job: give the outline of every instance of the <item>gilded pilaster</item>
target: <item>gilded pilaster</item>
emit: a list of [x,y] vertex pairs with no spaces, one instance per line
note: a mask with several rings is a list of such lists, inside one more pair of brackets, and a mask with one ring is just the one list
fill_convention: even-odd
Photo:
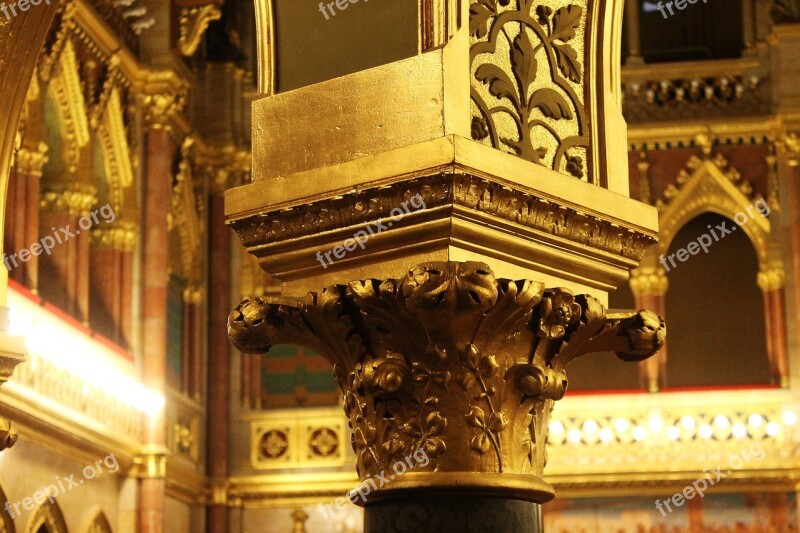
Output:
[[[143,285],[142,306],[142,378],[147,387],[166,394],[167,301],[167,277],[170,245],[168,221],[172,201],[173,163],[178,149],[171,136],[185,100],[182,82],[171,71],[151,74],[144,94],[139,95],[146,121],[146,152],[142,214],[143,233],[142,272]],[[145,470],[155,474],[140,478],[137,529],[140,533],[162,533],[164,529],[164,509],[166,494],[166,482],[163,468],[153,466]],[[163,411],[150,419],[144,440],[147,446],[156,452],[147,455],[143,464],[161,465],[166,459],[161,450],[166,450],[165,415]]]
[[[264,270],[279,280],[284,297],[246,300],[228,317],[231,340],[246,354],[261,354],[277,343],[302,344],[332,363],[351,428],[366,511],[365,532],[440,531],[457,518],[467,531],[540,531],[540,504],[553,497],[553,488],[542,479],[550,411],[567,387],[566,365],[577,356],[597,351],[616,351],[624,360],[643,361],[664,344],[665,325],[656,313],[607,313],[603,304],[656,241],[657,210],[628,198],[628,165],[618,68],[623,2],[572,1],[538,6],[523,0],[424,1],[419,4],[418,55],[287,92],[274,94],[275,29],[283,23],[270,0],[257,1],[261,97],[253,103],[253,181],[225,192],[227,221]],[[417,451],[430,462],[367,492],[365,485],[402,464]]]

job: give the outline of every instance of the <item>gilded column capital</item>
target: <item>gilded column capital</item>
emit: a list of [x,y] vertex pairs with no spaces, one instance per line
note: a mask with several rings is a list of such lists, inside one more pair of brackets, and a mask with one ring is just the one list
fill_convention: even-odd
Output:
[[663,268],[659,267],[641,267],[632,270],[631,274],[630,283],[633,294],[637,297],[642,297],[650,295],[659,296],[664,296],[668,289],[668,279]]
[[800,166],[800,139],[793,133],[782,135],[775,143],[777,148],[786,156],[789,166],[795,167]]
[[213,145],[199,144],[196,153],[196,162],[198,167],[203,168],[209,179],[209,193],[213,196],[222,196],[226,190],[233,186],[244,182],[244,177],[249,175],[251,171],[251,154],[249,150],[241,149],[232,144],[220,145]]
[[229,337],[243,353],[261,353],[280,343],[299,344],[318,352],[332,364],[352,430],[360,479],[376,475],[421,449],[431,461],[368,496],[375,499],[412,490],[479,491],[543,503],[552,498],[553,490],[541,477],[546,461],[548,423],[553,403],[564,396],[567,386],[566,366],[574,359],[588,353],[614,351],[624,361],[643,361],[663,346],[667,328],[661,318],[650,312],[611,314],[593,296],[575,295],[567,289],[546,289],[543,283],[527,280],[496,279],[489,266],[479,262],[429,262],[412,267],[402,279],[366,280],[331,286],[300,301],[284,299],[243,301],[229,316]]
[[123,222],[115,226],[109,227],[97,227],[92,230],[92,246],[97,249],[108,249],[129,252],[133,251],[135,247],[137,234],[137,229],[135,224]]
[[208,493],[206,503],[210,505],[221,506],[227,506],[229,501],[229,497],[228,493],[230,486],[227,478],[211,478],[209,481]]
[[16,155],[15,164],[18,171],[24,175],[41,177],[43,167],[48,160],[47,151],[48,153],[48,145],[40,141],[35,148],[29,148],[24,146],[19,149]]
[[766,269],[759,272],[757,276],[757,283],[760,289],[764,292],[779,290],[785,286],[785,271],[782,264],[774,264]]
[[188,82],[172,71],[161,71],[157,72],[150,72],[146,82],[144,91],[138,96],[145,113],[145,121],[148,127],[159,129],[173,130],[174,124],[183,110],[187,101],[189,86]]
[[205,292],[204,288],[196,286],[190,286],[185,289],[183,294],[184,302],[188,304],[200,304],[204,301],[205,297]]
[[42,192],[40,202],[40,207],[44,210],[52,212],[64,212],[77,215],[84,215],[88,214],[98,201],[95,188],[91,186],[79,185],[75,185],[62,190],[46,190]]
[[142,479],[162,479],[166,478],[166,465],[168,457],[170,453],[168,449],[162,446],[156,445],[146,445],[142,450],[140,454],[135,457],[133,462],[132,475],[137,478]]

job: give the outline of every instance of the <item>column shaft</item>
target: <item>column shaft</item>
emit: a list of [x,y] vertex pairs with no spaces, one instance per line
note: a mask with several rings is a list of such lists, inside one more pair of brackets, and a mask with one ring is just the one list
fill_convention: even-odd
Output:
[[[12,233],[12,247],[9,251],[9,254],[13,254],[24,248],[27,248],[30,243],[25,243],[25,225],[27,204],[26,195],[25,176],[18,172],[13,172],[10,180],[14,185],[13,198],[10,191],[9,196],[12,200],[9,211],[8,219],[13,219],[13,230],[9,229]],[[28,264],[21,262],[17,257],[17,266],[11,271],[11,278],[20,283],[24,283],[24,273]],[[37,206],[37,216],[38,214],[38,204]]]
[[[213,480],[224,480],[228,475],[228,451],[230,376],[229,362],[230,346],[223,325],[227,320],[231,283],[230,231],[225,224],[223,196],[215,195],[210,198],[209,229],[209,304],[208,353],[208,417],[207,468],[209,477]],[[207,510],[207,528],[210,533],[227,533],[229,520],[226,502],[212,501]]]
[[[150,128],[147,133],[147,155],[144,202],[144,223],[143,232],[144,242],[142,274],[143,284],[142,365],[143,381],[147,387],[159,391],[165,391],[167,327],[167,282],[169,242],[167,216],[170,209],[173,155],[175,150],[168,131],[162,128]],[[138,532],[143,533],[164,533],[164,515],[165,481],[162,476],[140,479]],[[152,446],[163,446],[165,442],[165,426],[163,412],[154,418],[145,437],[146,443]]]
[[[41,177],[37,175],[29,175],[25,181],[24,226],[26,247],[42,238],[40,233],[39,220],[39,210]],[[24,278],[24,283],[28,288],[34,292],[38,292],[39,268],[39,256],[32,256],[30,260],[25,266],[23,270]]]

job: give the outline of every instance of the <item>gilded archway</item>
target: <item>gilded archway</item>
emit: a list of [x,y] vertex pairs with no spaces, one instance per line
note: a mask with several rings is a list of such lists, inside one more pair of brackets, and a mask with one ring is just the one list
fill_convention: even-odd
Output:
[[[718,154],[712,157],[709,152],[702,159],[694,156],[688,161],[685,169],[680,172],[675,183],[667,187],[664,193],[665,200],[656,202],[659,212],[660,240],[656,247],[656,255],[666,254],[674,238],[682,227],[696,217],[706,212],[712,212],[733,220],[741,213],[756,212],[753,205],[756,200],[752,196],[752,187],[722,155]],[[769,247],[770,221],[766,216],[747,216],[748,222],[741,227],[755,248],[761,270],[766,270],[770,259]]]
[[[0,511],[0,533],[14,533],[16,532],[13,519],[10,514],[2,511]],[[8,498],[0,486],[0,505],[4,505],[8,502]]]
[[108,520],[106,516],[102,511],[98,511],[92,521],[86,529],[86,533],[112,533],[112,529]]
[[57,502],[52,503],[48,500],[41,504],[34,512],[28,526],[27,533],[37,533],[42,526],[46,527],[48,533],[67,533],[67,526],[61,510]]

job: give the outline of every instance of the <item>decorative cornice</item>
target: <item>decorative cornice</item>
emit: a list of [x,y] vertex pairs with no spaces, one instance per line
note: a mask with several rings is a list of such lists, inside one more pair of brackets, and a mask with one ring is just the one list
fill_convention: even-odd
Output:
[[541,480],[552,402],[562,399],[567,387],[566,367],[573,359],[589,353],[612,351],[625,361],[642,361],[657,351],[664,344],[666,328],[662,319],[651,312],[610,315],[598,301],[586,295],[576,296],[566,289],[545,289],[543,284],[527,280],[498,280],[484,263],[435,262],[413,266],[402,280],[367,280],[332,286],[319,293],[310,293],[305,301],[246,299],[229,317],[229,337],[244,353],[263,353],[275,344],[299,344],[320,353],[334,368],[334,375],[344,395],[345,410],[353,430],[358,472],[362,481],[421,449],[430,462],[369,498],[424,487],[448,490],[480,489],[541,502],[553,496],[548,485]]
[[292,208],[260,213],[236,219],[229,222],[248,248],[273,242],[308,236],[343,227],[365,225],[381,218],[388,218],[392,209],[417,194],[425,202],[426,209],[456,207],[477,211],[548,234],[564,238],[589,247],[638,261],[655,239],[605,220],[561,206],[533,195],[478,176],[460,172],[443,172],[438,175],[429,176],[384,186],[354,190],[329,199],[311,202],[300,209]]

